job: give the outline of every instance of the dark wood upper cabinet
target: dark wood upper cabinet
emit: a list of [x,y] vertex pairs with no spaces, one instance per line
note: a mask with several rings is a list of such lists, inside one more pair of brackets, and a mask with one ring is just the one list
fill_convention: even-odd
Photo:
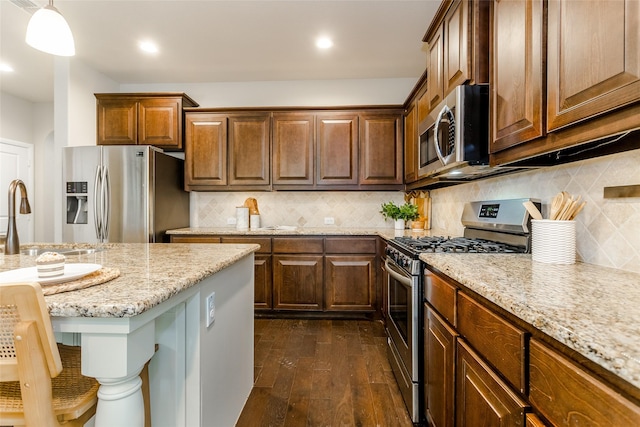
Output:
[[428,104],[430,110],[434,108],[457,86],[466,82],[475,84],[488,82],[489,12],[490,2],[482,0],[444,0],[436,14],[423,40],[428,43]]
[[273,188],[278,190],[331,189],[352,190],[365,189],[401,189],[403,184],[402,129],[402,111],[398,109],[377,109],[373,111],[365,110],[278,112],[273,112]]
[[234,186],[263,186],[268,187],[270,183],[270,128],[271,122],[269,113],[260,113],[251,115],[229,116],[228,150],[229,160],[229,185]]
[[403,184],[402,116],[398,111],[388,113],[361,113],[360,118],[360,185],[399,185]]
[[228,127],[227,116],[219,114],[203,113],[186,113],[185,118],[185,137],[186,141],[185,152],[185,186],[187,190],[227,185],[227,131]]
[[585,4],[569,0],[529,1],[520,0],[510,1],[495,0],[492,4],[492,28],[491,121],[492,137],[490,149],[492,164],[502,165],[524,160],[632,130],[640,126],[640,2],[633,0],[593,0]]
[[232,186],[239,189],[268,189],[270,185],[270,159],[269,155],[270,145],[270,117],[269,113],[249,114],[228,114],[190,111],[185,114],[185,189],[190,190],[225,190]]
[[166,150],[183,150],[182,136],[183,132],[183,107],[191,107],[199,105],[186,95],[179,93],[150,93],[148,94],[95,94],[97,101],[97,145],[130,145],[140,144],[156,146]]
[[417,104],[417,100],[414,100],[409,106],[404,116],[404,177],[405,183],[410,183],[417,180],[418,172],[417,150],[418,132],[418,126],[417,115],[418,111]]
[[636,101],[640,98],[640,3],[636,0],[613,1],[607,0],[590,1],[587,8],[582,2],[550,0],[548,4],[548,99],[547,120],[550,131],[594,116]]
[[439,26],[429,40],[426,40],[428,44],[428,91],[429,100],[428,105],[430,110],[436,107],[442,101],[444,97],[443,93],[444,89],[444,73],[443,69],[444,63],[444,28]]
[[273,167],[273,186],[288,185],[314,185],[314,153],[315,115],[305,112],[279,112],[273,114],[273,141],[272,145]]
[[343,113],[317,113],[316,118],[316,167],[317,175],[316,184],[321,185],[358,185],[358,152],[359,148],[358,129],[358,114],[353,112]]
[[544,37],[543,0],[497,0],[492,3],[492,26],[493,32],[491,58],[493,65],[491,75],[491,116],[492,150],[500,150],[513,145],[545,135],[543,109]]

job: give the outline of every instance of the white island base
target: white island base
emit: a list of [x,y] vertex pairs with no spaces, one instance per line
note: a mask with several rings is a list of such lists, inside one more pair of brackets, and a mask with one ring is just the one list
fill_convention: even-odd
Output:
[[[233,426],[236,422],[253,386],[253,343],[254,255],[250,254],[156,306],[136,316],[115,318],[93,317],[52,317],[54,329],[57,333],[79,333],[81,337],[83,374],[97,378],[100,383],[98,409],[95,417],[95,427],[144,427],[144,413],[139,373],[150,358],[149,372],[151,417],[153,427]],[[214,293],[214,322],[208,328],[206,298]]]

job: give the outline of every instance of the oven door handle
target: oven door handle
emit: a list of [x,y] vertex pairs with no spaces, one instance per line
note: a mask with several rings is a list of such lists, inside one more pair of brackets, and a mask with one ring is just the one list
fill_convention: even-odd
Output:
[[405,286],[411,288],[413,285],[411,278],[399,271],[398,271],[396,267],[387,260],[385,262],[385,269],[388,274]]

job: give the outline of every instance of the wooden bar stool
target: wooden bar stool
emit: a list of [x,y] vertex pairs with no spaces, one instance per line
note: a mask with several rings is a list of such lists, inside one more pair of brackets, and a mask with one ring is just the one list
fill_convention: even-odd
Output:
[[[42,289],[38,283],[17,283],[13,284],[0,284],[0,425],[44,427],[59,426],[81,426],[95,414],[99,384],[95,379],[81,375],[81,354],[80,347],[68,346],[56,343]],[[145,403],[145,413],[149,412],[149,403],[147,363],[143,370],[143,395]],[[151,424],[147,415],[146,426]]]

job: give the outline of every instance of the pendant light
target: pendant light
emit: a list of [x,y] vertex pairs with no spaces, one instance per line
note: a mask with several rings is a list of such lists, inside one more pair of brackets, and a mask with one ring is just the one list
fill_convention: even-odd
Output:
[[53,0],[49,0],[49,4],[39,9],[31,18],[28,24],[26,36],[26,42],[34,48],[50,54],[61,56],[71,56],[75,55],[75,46],[73,36],[69,26],[64,18],[60,13],[53,5]]

